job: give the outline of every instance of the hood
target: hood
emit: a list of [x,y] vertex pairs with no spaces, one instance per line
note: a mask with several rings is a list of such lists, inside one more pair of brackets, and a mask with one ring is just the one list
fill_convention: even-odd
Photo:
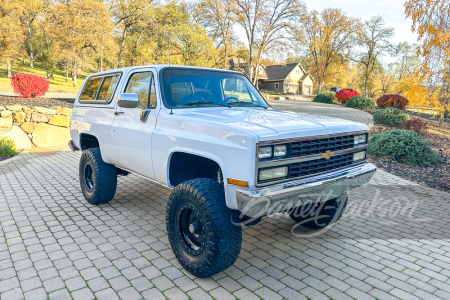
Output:
[[328,117],[317,115],[279,111],[269,109],[265,110],[249,108],[193,108],[189,109],[181,109],[176,112],[186,118],[190,119],[192,118],[198,121],[202,120],[220,124],[245,130],[253,133],[258,136],[260,141],[277,140],[301,137],[315,136],[368,130],[368,127],[364,124],[342,119]]

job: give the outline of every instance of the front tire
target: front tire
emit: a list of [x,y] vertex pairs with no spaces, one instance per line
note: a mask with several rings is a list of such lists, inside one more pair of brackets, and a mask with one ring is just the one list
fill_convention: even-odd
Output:
[[84,150],[81,156],[79,168],[79,176],[81,189],[84,196],[87,201],[92,204],[97,205],[108,202],[113,199],[116,192],[117,184],[117,168],[113,165],[103,162],[99,148],[90,148]]
[[346,193],[337,198],[329,200],[323,203],[316,207],[312,207],[309,211],[301,207],[297,207],[289,212],[289,216],[297,223],[300,223],[300,225],[310,229],[321,229],[326,227],[338,221],[342,216],[345,209],[347,205],[348,197]]
[[201,278],[209,277],[232,266],[240,254],[242,239],[242,228],[233,224],[232,219],[237,219],[239,212],[228,208],[225,203],[224,189],[222,185],[209,179],[202,178],[187,181],[176,186],[170,195],[166,211],[166,224],[169,240],[173,251],[180,264],[190,273]]

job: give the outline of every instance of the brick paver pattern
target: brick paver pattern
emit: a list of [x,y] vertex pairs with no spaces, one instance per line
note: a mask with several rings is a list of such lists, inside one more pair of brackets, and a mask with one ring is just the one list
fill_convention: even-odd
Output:
[[[196,278],[185,271],[177,261],[170,248],[165,227],[165,205],[171,190],[134,175],[119,178],[116,197],[109,203],[98,206],[87,204],[81,193],[78,180],[78,166],[80,152],[72,153],[65,148],[31,151],[0,165],[0,294],[2,300],[23,299],[152,299],[288,299],[450,299],[450,194],[416,185],[379,170],[369,184],[351,192],[346,215],[334,226],[317,236],[305,236],[308,232],[300,227],[291,231],[295,223],[285,214],[278,214],[251,227],[244,227],[242,250],[238,260],[232,267],[208,279]],[[375,210],[369,204],[378,203]]]

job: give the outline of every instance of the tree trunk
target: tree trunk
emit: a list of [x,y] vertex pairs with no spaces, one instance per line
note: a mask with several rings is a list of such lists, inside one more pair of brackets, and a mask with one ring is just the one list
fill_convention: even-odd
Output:
[[118,56],[117,68],[120,68],[120,64],[121,60],[124,47],[127,31],[127,28],[125,27],[122,38],[122,40]]
[[322,79],[319,78],[318,81],[318,94],[322,92]]
[[65,81],[68,82],[69,72],[68,62],[67,64],[66,62],[65,67],[66,74],[65,77]]
[[8,57],[6,58],[7,66],[7,78],[9,78],[9,80],[12,76],[11,63],[10,57]]
[[24,67],[25,65],[26,61],[25,63],[25,58],[22,58],[22,62]]
[[34,53],[30,51],[30,56],[29,54],[30,62],[30,68],[34,68]]
[[144,27],[140,32],[140,33],[137,39],[133,48],[132,55],[130,63],[131,66],[134,66],[135,58],[137,55],[137,48],[143,33],[144,29]]
[[78,87],[77,78],[77,73],[75,69],[72,74],[73,75],[72,79],[73,77],[73,85],[74,87]]
[[249,77],[252,82],[253,82],[253,70],[252,66],[253,60],[253,46],[251,43],[249,46],[249,59],[248,63],[249,73]]
[[368,97],[368,80],[366,77],[365,82],[365,96]]

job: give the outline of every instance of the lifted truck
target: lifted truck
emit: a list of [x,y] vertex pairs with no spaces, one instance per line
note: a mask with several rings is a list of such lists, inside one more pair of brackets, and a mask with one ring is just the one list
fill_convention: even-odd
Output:
[[265,101],[246,76],[238,72],[204,68],[172,66],[145,66],[125,68],[92,74],[85,81],[75,101],[71,124],[72,149],[82,149],[79,171],[81,191],[88,202],[97,205],[111,201],[115,195],[118,175],[135,173],[173,189],[167,203],[166,218],[167,231],[172,250],[182,266],[196,277],[208,277],[230,267],[237,259],[241,250],[242,234],[241,224],[256,224],[263,216],[286,211],[296,223],[316,230],[331,225],[341,217],[347,203],[347,191],[362,185],[370,180],[377,168],[366,162],[368,133],[365,125],[349,121],[314,115],[290,113],[273,110]]

